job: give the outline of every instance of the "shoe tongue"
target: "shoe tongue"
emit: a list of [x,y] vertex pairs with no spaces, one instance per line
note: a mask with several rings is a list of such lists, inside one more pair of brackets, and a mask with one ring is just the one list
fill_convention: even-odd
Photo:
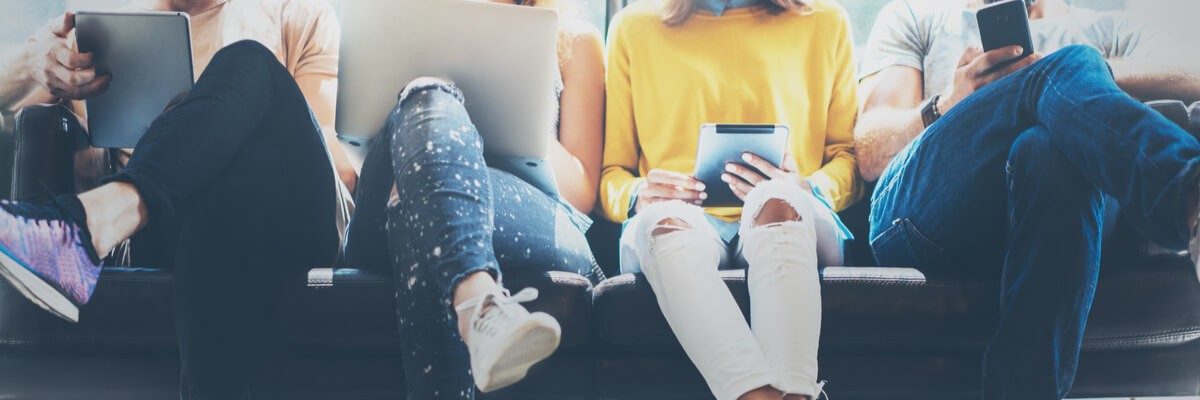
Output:
[[73,226],[81,242],[79,245],[84,249],[93,263],[98,265],[101,261],[101,259],[94,248],[91,233],[87,226],[87,219],[86,210],[76,195],[60,195],[55,198],[53,204],[58,208],[62,215],[61,218],[66,222]]

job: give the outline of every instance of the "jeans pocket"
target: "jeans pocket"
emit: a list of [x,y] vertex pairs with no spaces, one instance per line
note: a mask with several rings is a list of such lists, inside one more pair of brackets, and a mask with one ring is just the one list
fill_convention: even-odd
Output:
[[914,267],[937,267],[945,265],[945,256],[943,248],[936,244],[925,235],[907,218],[900,218],[893,221],[893,225],[872,239],[870,243],[874,255],[881,266]]

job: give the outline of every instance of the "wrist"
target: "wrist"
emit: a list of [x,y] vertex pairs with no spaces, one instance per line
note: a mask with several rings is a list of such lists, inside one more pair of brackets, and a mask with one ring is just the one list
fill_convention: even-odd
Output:
[[944,95],[939,97],[935,105],[940,113],[944,115],[946,111],[947,111],[954,105],[951,100],[951,95]]

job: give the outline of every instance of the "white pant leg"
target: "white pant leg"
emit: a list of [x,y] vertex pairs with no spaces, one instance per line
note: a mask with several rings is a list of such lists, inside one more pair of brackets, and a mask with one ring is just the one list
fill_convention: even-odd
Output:
[[[718,267],[726,247],[699,207],[681,202],[668,202],[653,204],[640,212],[624,235],[630,237],[622,240],[628,251],[637,255],[637,262],[654,292],[661,310],[686,353],[699,370],[718,400],[732,400],[752,390],[765,386],[775,386],[775,377],[732,295],[720,277]],[[677,219],[689,226],[654,238],[652,233],[664,220]],[[622,265],[624,271],[634,270],[634,265]]]
[[[798,186],[787,182],[773,181],[761,184],[748,194],[743,212],[741,235],[743,243],[743,254],[748,263],[748,285],[751,301],[751,318],[754,336],[779,382],[778,389],[788,394],[805,395],[815,399],[820,391],[817,381],[821,310],[820,278],[818,274],[816,225],[820,223],[817,216],[816,199]],[[782,200],[795,209],[801,220],[754,226],[755,219],[765,204],[772,199]],[[837,239],[837,235],[830,231],[831,239]]]

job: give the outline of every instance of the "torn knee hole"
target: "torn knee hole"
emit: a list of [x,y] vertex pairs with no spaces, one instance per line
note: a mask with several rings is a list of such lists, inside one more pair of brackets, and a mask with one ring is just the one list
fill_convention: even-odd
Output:
[[655,238],[668,234],[681,231],[692,227],[688,223],[678,218],[667,218],[658,222],[651,234]]
[[755,226],[760,226],[785,222],[802,221],[802,218],[794,207],[782,199],[773,198],[766,201],[754,219]]

